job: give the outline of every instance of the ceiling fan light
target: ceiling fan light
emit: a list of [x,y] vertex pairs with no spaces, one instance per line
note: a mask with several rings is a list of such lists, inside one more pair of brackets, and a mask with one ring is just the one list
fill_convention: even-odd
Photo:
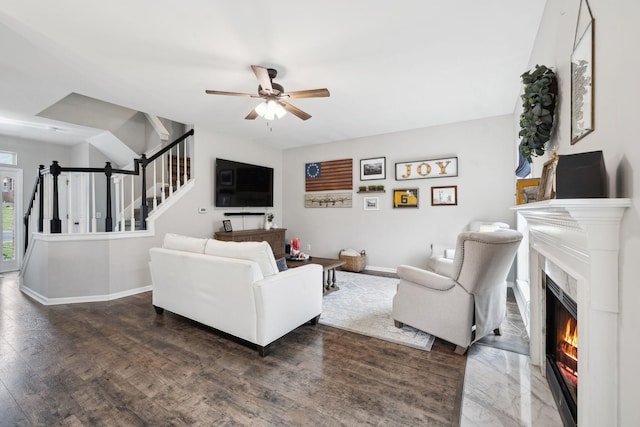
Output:
[[286,110],[279,103],[274,100],[269,100],[263,102],[259,104],[255,108],[256,113],[267,120],[273,120],[277,117],[279,119],[283,117],[286,113]]

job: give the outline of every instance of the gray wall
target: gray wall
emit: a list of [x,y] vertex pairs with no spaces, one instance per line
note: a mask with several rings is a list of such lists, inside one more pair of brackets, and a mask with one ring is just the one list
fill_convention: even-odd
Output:
[[[284,154],[283,181],[284,219],[277,218],[275,222],[287,228],[287,238],[299,237],[304,252],[311,243],[310,255],[335,258],[341,249],[350,248],[367,251],[367,263],[370,267],[393,270],[400,264],[425,266],[431,242],[455,243],[456,235],[472,220],[502,221],[514,225],[514,215],[508,208],[514,205],[514,173],[515,141],[513,135],[513,116],[509,115],[479,120],[301,148],[285,150]],[[353,158],[353,208],[304,208],[304,163],[341,159]],[[458,177],[453,177],[399,181],[395,181],[395,163],[442,158],[458,156]],[[360,181],[360,159],[386,157],[386,180]],[[431,186],[457,185],[458,206],[431,206]],[[363,211],[363,194],[356,194],[358,185],[385,184],[386,193],[368,195],[380,197],[380,211]],[[392,208],[392,189],[419,188],[419,208]]]

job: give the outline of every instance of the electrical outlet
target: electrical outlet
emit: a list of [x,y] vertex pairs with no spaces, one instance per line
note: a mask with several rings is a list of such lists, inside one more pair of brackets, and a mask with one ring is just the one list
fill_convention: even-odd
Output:
[[203,214],[207,213],[208,211],[209,210],[205,207],[199,207],[198,209],[198,213]]
[[311,244],[307,244],[307,250],[310,251],[311,251]]

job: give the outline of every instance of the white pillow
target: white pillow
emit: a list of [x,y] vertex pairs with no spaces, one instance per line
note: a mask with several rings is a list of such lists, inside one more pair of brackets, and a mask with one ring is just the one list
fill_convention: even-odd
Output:
[[204,253],[208,255],[213,255],[222,257],[242,259],[257,262],[265,278],[278,273],[279,271],[270,245],[266,241],[258,242],[230,242],[213,239],[209,239],[206,244]]
[[198,238],[192,237],[169,233],[164,236],[163,248],[168,249],[203,254],[205,249],[205,245],[208,239],[204,238]]

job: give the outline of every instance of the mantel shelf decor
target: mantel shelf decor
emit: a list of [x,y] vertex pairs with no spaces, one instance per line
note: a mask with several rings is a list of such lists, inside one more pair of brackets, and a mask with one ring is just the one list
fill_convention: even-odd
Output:
[[542,156],[546,149],[545,145],[550,138],[553,125],[556,97],[558,88],[555,73],[546,66],[536,65],[535,69],[524,73],[521,77],[525,89],[521,97],[523,104],[523,111],[520,117],[520,132],[521,142],[519,148],[521,155],[531,163],[533,156]]

